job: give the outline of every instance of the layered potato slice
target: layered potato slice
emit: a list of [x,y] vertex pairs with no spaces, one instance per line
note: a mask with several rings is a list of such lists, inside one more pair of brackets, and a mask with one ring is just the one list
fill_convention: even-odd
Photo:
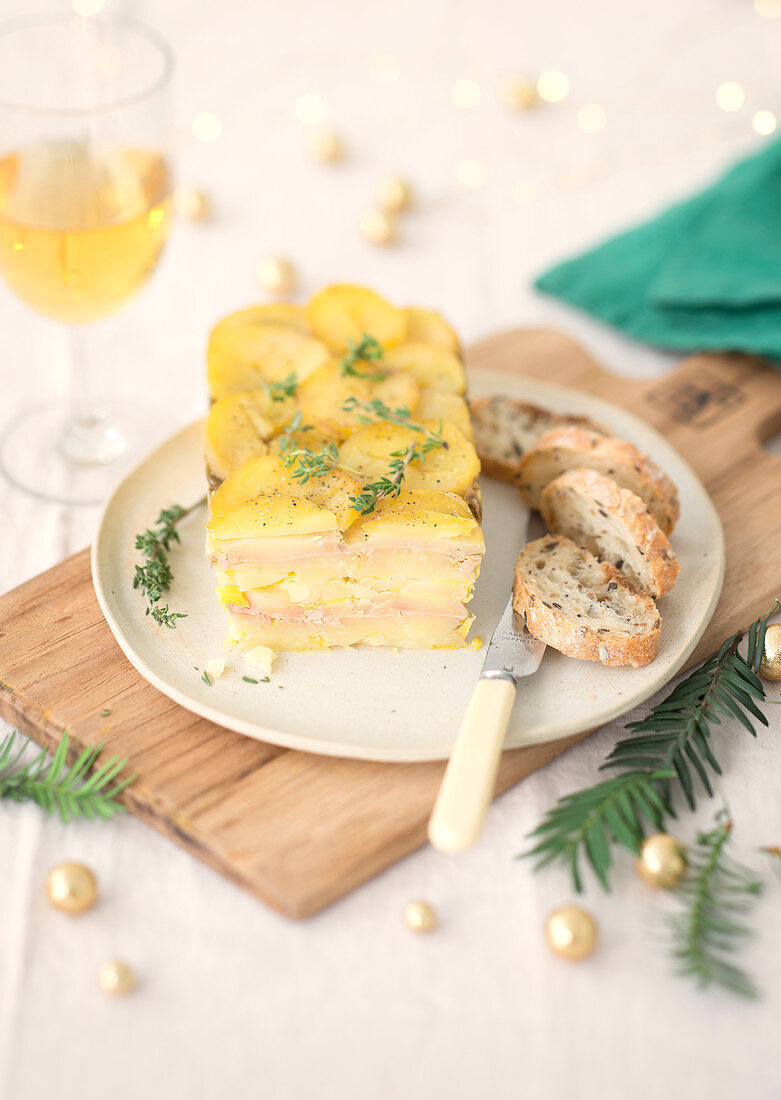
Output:
[[208,382],[211,397],[215,400],[232,393],[265,388],[263,384],[285,383],[290,380],[299,382],[326,364],[330,357],[328,347],[322,342],[293,328],[277,324],[248,324],[235,324],[217,340],[211,338],[207,352]]
[[338,353],[346,351],[351,343],[358,343],[366,333],[387,349],[404,340],[407,329],[407,319],[404,311],[393,306],[375,292],[365,287],[341,284],[328,287],[314,296],[307,307],[307,318],[312,332]]
[[285,397],[275,400],[264,390],[252,390],[228,395],[217,400],[211,407],[204,426],[204,441],[207,472],[212,487],[227,477],[249,459],[267,453],[270,440],[293,419],[297,407],[292,398]]
[[317,293],[307,306],[254,306],[225,318],[213,329],[208,350],[209,387],[213,402],[204,430],[210,487],[207,554],[216,579],[218,598],[229,616],[231,640],[242,649],[304,650],[358,644],[416,648],[463,647],[471,620],[467,611],[485,547],[479,521],[478,457],[474,447],[457,336],[439,313],[415,307],[398,309],[367,288],[340,284]]

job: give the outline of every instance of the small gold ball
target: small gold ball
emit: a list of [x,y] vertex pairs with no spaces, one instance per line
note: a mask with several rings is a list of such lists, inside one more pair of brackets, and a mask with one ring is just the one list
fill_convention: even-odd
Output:
[[501,89],[501,101],[508,108],[512,110],[523,111],[531,109],[538,105],[540,101],[534,82],[526,78],[516,77],[506,81]]
[[337,162],[343,158],[344,152],[342,144],[337,134],[329,128],[322,126],[309,131],[306,136],[306,147],[309,154],[313,159],[325,163],[332,163]]
[[384,211],[377,209],[372,209],[365,212],[360,219],[360,229],[364,237],[371,242],[378,245],[387,245],[393,243],[396,235],[393,219]]
[[649,885],[656,888],[667,889],[677,886],[684,877],[687,867],[686,853],[682,844],[675,838],[667,834],[655,834],[645,838],[642,844],[640,856],[636,859],[636,868],[641,878]]
[[426,933],[432,931],[436,926],[436,915],[432,907],[424,901],[417,900],[408,902],[404,909],[404,921],[408,928],[418,933]]
[[68,914],[79,914],[89,909],[95,904],[98,894],[97,882],[91,870],[84,865],[76,862],[65,862],[52,869],[47,877],[46,888],[48,898],[53,906]]
[[295,291],[297,284],[297,277],[295,269],[292,263],[286,259],[278,256],[262,258],[257,265],[257,277],[260,284],[266,291],[281,297],[288,296]]
[[173,204],[176,211],[182,216],[190,220],[204,220],[209,216],[210,212],[209,202],[204,193],[192,187],[183,186],[176,189],[173,196]]
[[575,905],[565,905],[552,913],[547,920],[546,934],[549,945],[558,956],[571,960],[579,960],[591,954],[596,946],[597,938],[597,928],[593,917],[584,909]]
[[759,675],[766,680],[776,682],[781,681],[781,624],[775,624],[767,627],[765,637],[763,655],[759,670]]
[[378,188],[377,195],[377,200],[381,209],[387,212],[394,213],[402,211],[410,207],[412,200],[412,194],[410,185],[403,178],[391,176],[382,181]]
[[129,966],[120,960],[113,959],[102,963],[98,971],[98,984],[102,991],[111,995],[123,995],[133,990],[136,985],[135,975]]

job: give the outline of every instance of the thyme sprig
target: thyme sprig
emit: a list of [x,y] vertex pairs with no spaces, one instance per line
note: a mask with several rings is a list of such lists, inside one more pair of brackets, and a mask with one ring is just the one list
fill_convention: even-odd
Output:
[[347,339],[347,352],[338,365],[342,376],[350,376],[373,381],[383,381],[388,375],[388,371],[382,369],[374,371],[361,370],[357,369],[359,363],[379,362],[384,360],[384,350],[381,344],[370,335],[364,332],[358,342]]
[[[18,802],[33,801],[49,814],[58,813],[63,823],[76,819],[110,818],[126,809],[116,799],[119,794],[136,776],[130,776],[116,783],[117,776],[127,766],[127,759],[113,755],[94,771],[92,770],[102,749],[102,745],[85,748],[70,768],[66,770],[66,760],[69,741],[68,733],[64,733],[51,760],[43,749],[31,762],[20,766],[20,759],[32,741],[12,732],[0,742],[0,797]],[[21,745],[17,747],[16,736],[20,737]]]
[[711,742],[713,728],[734,717],[752,736],[756,736],[752,718],[767,726],[767,720],[754,701],[765,701],[764,687],[756,674],[761,661],[767,620],[779,604],[754,622],[748,632],[746,658],[738,650],[744,635],[737,633],[725,641],[719,650],[688,676],[647,717],[626,727],[634,734],[619,741],[601,768],[620,769],[620,775],[561,798],[531,835],[536,844],[525,854],[537,858],[537,868],[556,862],[568,865],[575,891],[583,891],[579,864],[584,856],[604,888],[609,891],[614,842],[637,854],[648,824],[661,832],[667,819],[676,816],[672,798],[678,788],[691,808],[695,809],[697,781],[709,796],[713,794],[709,772],[722,773]]
[[261,379],[261,385],[263,389],[272,402],[281,402],[296,395],[298,388],[298,380],[295,373],[290,373],[283,381],[269,381],[265,379]]
[[732,834],[732,823],[726,811],[721,811],[717,816],[718,825],[710,831],[698,833],[696,841],[688,850],[688,874],[676,892],[684,903],[684,911],[671,917],[669,923],[673,946],[673,956],[682,975],[693,977],[701,986],[718,985],[734,993],[749,997],[756,997],[757,991],[752,979],[732,959],[734,951],[750,932],[743,918],[762,891],[763,885],[750,871],[724,853]]
[[141,589],[147,603],[146,612],[160,625],[175,629],[177,620],[186,617],[186,614],[171,611],[168,604],[160,605],[173,580],[173,574],[167,557],[172,543],[180,541],[177,525],[181,520],[206,501],[204,497],[189,509],[177,504],[161,511],[154,526],[135,536],[135,549],[142,552],[144,564],[135,566],[133,589]]
[[313,425],[305,425],[302,421],[302,416],[299,410],[279,438],[279,455],[285,467],[289,469],[295,467],[292,477],[304,483],[313,477],[323,476],[338,465],[339,459],[338,449],[333,442],[323,443],[318,451],[296,443],[295,435],[313,430]]
[[431,450],[446,446],[442,437],[434,433],[428,433],[421,444],[413,442],[404,450],[392,452],[390,456],[389,473],[373,482],[366,484],[359,495],[350,498],[351,505],[362,515],[367,515],[374,511],[381,500],[390,496],[398,496],[409,465],[413,462],[422,460]]

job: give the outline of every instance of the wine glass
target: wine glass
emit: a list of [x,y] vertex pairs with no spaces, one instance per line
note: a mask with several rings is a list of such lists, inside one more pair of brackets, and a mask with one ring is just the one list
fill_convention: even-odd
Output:
[[[84,326],[116,313],[138,292],[154,269],[170,228],[172,179],[168,150],[169,134],[168,105],[172,58],[168,45],[153,31],[128,21],[70,15],[23,18],[0,26],[0,274],[12,291],[37,312],[67,325],[69,347],[71,401],[40,404],[17,414],[0,439],[0,466],[10,482],[40,498],[70,503],[98,503],[116,478],[116,459],[127,460],[144,439],[143,411],[96,400],[92,376],[82,343]],[[7,365],[13,350],[16,370],[24,367],[24,349],[11,348],[0,332],[0,347]]]

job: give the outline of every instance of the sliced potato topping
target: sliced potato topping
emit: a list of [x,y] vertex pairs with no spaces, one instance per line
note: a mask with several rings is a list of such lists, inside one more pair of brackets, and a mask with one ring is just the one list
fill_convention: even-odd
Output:
[[408,536],[413,532],[422,536],[447,538],[460,537],[479,530],[479,525],[463,498],[452,492],[437,490],[402,490],[398,497],[387,497],[380,502],[374,512],[360,519],[351,531],[357,536],[362,532],[391,535],[395,533]]
[[[336,528],[346,530],[357,518],[349,499],[360,492],[361,487],[358,481],[343,470],[337,468],[303,482],[294,476],[294,469],[288,469],[277,455],[268,454],[246,462],[221,484],[212,496],[210,503],[212,518],[207,526],[214,536],[221,537],[244,537],[225,534],[226,524],[214,523],[221,519],[229,523],[231,517],[240,515],[242,525],[255,523],[256,533],[269,535],[282,533],[273,527],[284,528],[285,533],[305,533]],[[324,513],[318,527],[316,516],[318,512]]]
[[425,342],[443,347],[457,355],[461,352],[458,338],[455,332],[439,313],[417,307],[408,307],[404,310],[407,321],[406,341]]
[[213,399],[217,399],[231,393],[263,388],[263,383],[281,383],[292,377],[300,382],[329,361],[328,348],[321,341],[280,325],[249,325],[236,325],[218,340],[210,342],[207,354],[209,391]]
[[310,334],[304,306],[291,303],[282,302],[252,306],[233,313],[220,320],[210,332],[209,343],[218,343],[235,329],[250,326],[259,326],[274,325],[292,328],[304,334]]
[[352,397],[361,402],[369,402],[378,398],[390,408],[414,408],[418,400],[419,386],[409,374],[393,371],[380,381],[352,376],[342,376],[338,363],[332,363],[313,374],[299,387],[298,396],[304,422],[319,422],[343,438],[361,425],[360,410],[344,410],[344,404]]
[[297,405],[291,397],[275,401],[263,389],[226,395],[212,405],[204,426],[205,455],[209,471],[220,480],[226,478],[247,459],[267,453],[269,448],[267,442],[293,418]]
[[423,420],[442,421],[453,424],[469,441],[473,441],[473,429],[468,405],[464,398],[452,392],[425,387],[420,392],[420,398],[413,411],[416,419]]
[[466,384],[464,367],[460,360],[452,351],[434,344],[421,341],[405,341],[390,350],[385,358],[389,365],[408,372],[422,385],[450,391],[461,395],[465,394]]
[[347,349],[348,341],[359,342],[364,335],[371,336],[386,348],[396,345],[404,339],[407,326],[407,319],[404,311],[393,306],[375,292],[366,287],[342,284],[328,287],[314,296],[307,307],[307,319],[313,333],[335,350],[341,352]]
[[[474,447],[453,424],[443,423],[441,433],[445,446],[430,450],[422,459],[416,459],[407,466],[404,481],[405,487],[412,490],[422,489],[441,490],[464,493],[471,487],[479,472],[479,460]],[[364,426],[348,438],[339,449],[340,465],[362,480],[364,484],[389,476],[390,464],[394,458],[404,454],[411,445],[422,445],[426,437],[424,433],[383,421]],[[433,432],[439,433],[440,423],[429,421],[422,426]]]

